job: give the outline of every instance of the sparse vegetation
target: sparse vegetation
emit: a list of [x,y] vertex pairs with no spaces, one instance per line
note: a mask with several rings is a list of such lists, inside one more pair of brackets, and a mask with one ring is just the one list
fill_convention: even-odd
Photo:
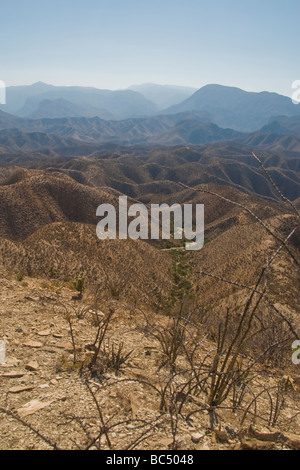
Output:
[[[9,336],[29,334],[32,344],[17,340],[15,349],[25,362],[29,351],[41,358],[40,365],[30,367],[42,367],[43,375],[36,370],[31,376],[34,398],[40,398],[44,386],[49,397],[55,397],[52,409],[39,421],[17,415],[22,407],[20,396],[5,382],[5,400],[0,409],[5,425],[11,428],[11,419],[49,448],[106,449],[130,449],[154,447],[168,449],[251,447],[251,437],[263,441],[263,429],[270,428],[267,437],[275,448],[293,448],[298,445],[285,432],[300,434],[299,394],[291,362],[291,343],[298,335],[299,324],[296,314],[298,305],[299,257],[298,239],[299,213],[298,208],[284,198],[284,207],[276,202],[262,201],[225,187],[214,190],[184,185],[182,200],[199,200],[202,193],[208,206],[209,241],[202,252],[191,254],[177,246],[165,244],[159,247],[140,241],[124,241],[95,242],[93,228],[79,224],[53,224],[24,242],[28,266],[22,265],[25,273],[31,272],[26,289],[21,283],[9,284],[19,295],[16,305],[13,295],[9,300],[14,317],[4,310]],[[12,263],[19,259],[23,242],[16,245],[8,242],[2,246]],[[15,325],[15,309],[23,312],[24,329]],[[71,289],[78,291],[79,302],[73,302]],[[201,430],[201,435],[183,440],[196,430]],[[34,278],[35,273],[49,277]],[[76,254],[72,252],[76,238]],[[267,172],[270,185],[276,190]],[[162,442],[168,435],[168,443]]]
[[110,368],[114,370],[116,374],[117,375],[118,375],[121,369],[128,361],[133,352],[133,350],[132,350],[128,352],[124,351],[124,343],[122,342],[116,347],[114,343],[110,347],[108,352],[107,357],[108,368]]
[[85,277],[81,276],[78,276],[74,282],[74,287],[77,292],[79,292],[79,297],[81,300],[85,289],[86,280]]
[[16,279],[18,282],[22,282],[24,278],[24,274],[21,272],[16,275]]

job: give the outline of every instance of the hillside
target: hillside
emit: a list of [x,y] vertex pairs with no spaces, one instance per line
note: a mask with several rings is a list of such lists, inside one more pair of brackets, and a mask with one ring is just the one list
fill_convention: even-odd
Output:
[[40,150],[57,149],[62,150],[62,149],[71,147],[76,145],[75,139],[67,137],[66,138],[47,133],[37,132],[30,132],[26,133],[14,128],[8,129],[0,130],[0,147],[2,147],[2,153],[28,152],[32,152]]
[[35,111],[33,111],[29,117],[33,119],[47,118],[52,119],[56,118],[73,117],[89,117],[98,116],[105,119],[113,119],[113,114],[112,114],[105,110],[101,111],[100,109],[91,107],[87,109],[83,106],[74,104],[71,102],[61,98],[52,100],[48,99],[39,102],[38,107]]
[[300,116],[289,117],[285,116],[278,116],[273,120],[261,129],[261,132],[270,132],[278,134],[292,134],[300,137]]
[[[129,197],[146,199],[150,201],[153,195],[160,194],[165,197],[169,194],[178,191],[178,181],[193,186],[200,184],[214,184],[232,186],[244,192],[256,193],[263,196],[275,198],[274,189],[271,183],[264,178],[248,147],[220,142],[198,147],[159,148],[138,146],[131,148],[116,146],[112,147],[108,146],[99,147],[79,146],[62,149],[61,153],[12,154],[0,156],[0,163],[2,167],[17,165],[35,169],[43,169],[49,172],[59,172],[68,175],[77,182],[90,186],[109,186],[122,193],[126,193]],[[264,151],[262,157],[265,164],[281,190],[293,200],[299,197],[300,191],[299,160],[296,153],[291,153],[287,156],[283,153],[274,154]]]
[[[295,449],[300,447],[299,394],[299,378],[291,364],[291,343],[300,330],[298,314],[299,258],[300,235],[295,230],[284,249],[279,247],[299,222],[291,206],[255,194],[249,187],[256,185],[257,192],[272,192],[272,185],[262,176],[248,149],[220,143],[200,147],[154,148],[109,146],[95,149],[93,155],[80,157],[37,154],[3,156],[0,177],[0,261],[1,293],[0,326],[7,349],[7,363],[0,366],[1,385],[4,393],[0,401],[0,421],[3,432],[0,448],[128,449],[197,450]],[[128,194],[131,202],[156,203],[205,204],[205,246],[198,252],[186,252],[181,241],[99,240],[96,236],[96,209],[101,202],[116,205],[119,194]],[[292,178],[297,176],[297,157],[286,158],[267,153],[264,157],[272,174],[282,174],[281,184],[291,187]],[[226,393],[213,398],[213,386],[223,365],[228,387]],[[224,334],[222,362],[231,344],[230,366],[217,362],[220,334]],[[252,292],[267,259],[270,264],[264,281]],[[282,397],[277,413],[273,417],[273,404]],[[237,383],[243,385],[237,401]],[[239,342],[237,349],[233,340],[236,334]],[[193,187],[187,188],[180,185],[182,181]],[[211,424],[217,415],[218,426]]]
[[[0,368],[3,397],[0,401],[0,422],[4,432],[0,448],[49,448],[154,449],[300,449],[299,393],[299,379],[291,362],[291,344],[300,334],[298,293],[300,257],[299,215],[293,206],[299,207],[300,167],[296,118],[285,119],[259,132],[245,134],[210,123],[206,111],[107,121],[98,117],[22,118],[0,112],[0,269],[1,285],[0,329],[7,348],[7,361]],[[160,204],[205,204],[205,244],[198,252],[184,251],[185,240],[98,240],[96,209],[101,203],[109,203],[118,209],[119,195],[128,195],[129,203]],[[72,113],[75,108],[66,101],[48,101],[41,104],[51,112]],[[267,178],[252,154],[253,146],[268,172]],[[281,200],[273,183],[295,206]],[[225,388],[214,388],[220,376],[225,378]]]
[[[112,142],[119,143],[124,145],[141,143],[143,144],[148,143],[152,144],[158,142],[163,134],[178,124],[187,121],[193,121],[196,126],[199,122],[207,120],[208,116],[204,113],[183,113],[178,115],[158,116],[148,118],[130,119],[118,121],[110,121],[101,119],[98,117],[87,118],[83,117],[71,117],[47,119],[21,119],[11,115],[4,114],[0,114],[0,129],[3,129],[4,136],[6,128],[8,134],[12,128],[18,128],[20,131],[28,133],[36,132],[71,138],[75,139],[84,143],[105,143]],[[214,140],[214,132],[216,133],[215,140],[220,140],[223,132],[215,126],[215,131],[211,133],[210,139]],[[207,140],[202,133],[202,142]],[[6,151],[10,151],[9,145]],[[186,138],[188,141],[188,134]]]
[[264,133],[263,131],[248,135],[240,139],[241,142],[246,145],[253,148],[258,147],[256,148],[266,149],[271,152],[279,152],[284,151],[293,152],[296,154],[300,152],[300,136],[291,135],[291,133],[287,133],[283,135],[276,133]]
[[[8,360],[6,366],[0,365],[1,387],[5,400],[0,400],[1,449],[30,450],[79,450],[147,450],[177,451],[208,450],[299,450],[299,424],[296,418],[290,421],[290,414],[295,415],[299,406],[298,394],[293,388],[299,385],[299,378],[291,372],[288,383],[282,376],[282,371],[256,366],[254,373],[257,381],[251,380],[251,392],[260,395],[256,410],[258,415],[254,426],[251,412],[246,415],[242,425],[243,412],[238,408],[235,413],[227,409],[218,411],[218,428],[212,429],[208,411],[198,409],[203,405],[202,396],[186,401],[175,401],[182,411],[181,416],[164,411],[159,392],[164,375],[169,376],[169,367],[163,364],[164,358],[160,342],[151,333],[151,324],[161,331],[168,331],[172,325],[166,316],[158,314],[145,315],[132,307],[125,310],[122,302],[101,300],[101,312],[98,305],[90,306],[88,297],[79,307],[71,299],[74,292],[70,287],[54,280],[48,281],[27,277],[22,281],[16,281],[1,270],[1,283],[3,287],[1,295],[0,319],[5,321],[5,338],[8,348]],[[95,370],[91,379],[86,381],[86,371],[78,372],[81,361],[93,357],[92,345],[97,334],[95,315],[106,315],[112,312],[105,339],[106,353],[101,355],[102,371]],[[276,388],[280,383],[287,388],[284,394],[285,406],[280,408],[275,425],[271,427],[265,424],[270,412],[270,402],[267,393],[263,394],[263,386],[267,387],[271,397],[276,400]],[[175,388],[178,394],[187,382],[187,360],[180,350],[176,362],[179,366]],[[215,344],[212,340],[201,335],[201,360],[207,360]],[[121,354],[129,355],[118,371],[117,364],[110,363],[113,344],[115,352],[121,345]],[[73,336],[77,352],[74,360],[70,331],[65,315],[66,310],[72,312]],[[174,403],[167,387],[163,404],[168,405]],[[241,404],[247,405],[250,398],[246,390]],[[172,431],[173,418],[177,420],[176,432]],[[191,418],[188,423],[184,417],[191,413]]]
[[[118,208],[118,195],[124,194],[147,205],[154,203],[194,203],[202,203],[205,207],[205,220],[207,237],[224,244],[226,233],[231,231],[232,249],[237,250],[237,256],[246,259],[243,251],[246,245],[254,254],[254,247],[240,231],[256,221],[244,216],[242,206],[246,207],[263,220],[274,220],[271,224],[278,225],[276,217],[285,217],[287,208],[282,207],[276,202],[254,196],[250,185],[259,184],[259,171],[253,167],[251,176],[247,165],[241,163],[241,170],[245,165],[245,175],[237,174],[237,163],[233,161],[204,164],[205,158],[200,152],[182,150],[173,151],[173,166],[168,155],[169,167],[163,162],[164,152],[155,152],[140,160],[130,155],[115,157],[110,159],[78,158],[68,159],[50,168],[49,164],[51,158],[44,162],[45,169],[25,169],[18,166],[3,168],[0,181],[1,215],[0,231],[2,238],[2,263],[12,269],[18,265],[21,271],[46,275],[54,264],[61,277],[75,276],[76,272],[89,273],[89,277],[94,278],[98,268],[91,261],[92,254],[101,248],[95,232],[97,222],[96,209],[101,203],[109,203]],[[219,186],[214,182],[208,184],[210,167],[218,170],[220,176],[223,171],[223,185]],[[143,247],[149,258],[159,246],[142,242],[134,243],[128,242],[131,247]],[[179,182],[197,189],[202,187],[209,192],[203,194],[181,188]],[[261,251],[262,230],[258,225],[257,252]],[[116,244],[115,256],[119,257],[127,244]],[[206,250],[196,254],[195,262],[199,255],[202,265]],[[239,185],[234,189],[233,178],[239,177]],[[268,185],[263,185],[264,180],[261,175],[261,185],[266,193]],[[239,189],[243,185],[244,191],[249,185],[249,195]],[[76,240],[85,240],[81,249]],[[227,200],[235,201],[239,206],[232,206]],[[213,193],[219,193],[223,199],[219,200]],[[262,262],[259,257],[254,255],[256,262]],[[222,265],[229,269],[229,264],[224,261]],[[74,259],[74,244],[78,253]],[[276,179],[276,172],[272,171],[272,176]],[[56,264],[60,258],[64,264]],[[272,196],[272,185],[268,189]],[[187,163],[192,155],[193,162]],[[227,247],[225,256],[230,255]],[[234,260],[233,252],[229,259]],[[241,265],[239,260],[234,266]],[[214,246],[215,242],[211,242],[209,246]],[[57,244],[60,238],[61,247]],[[257,270],[254,264],[253,273]],[[239,239],[243,240],[241,247]],[[76,231],[82,235],[75,235]]]
[[209,123],[202,123],[195,120],[190,120],[186,119],[176,125],[168,132],[158,137],[157,143],[170,146],[173,145],[183,145],[186,143],[193,145],[198,145],[210,142],[224,141],[234,139],[241,134],[231,129],[222,129],[216,125]]
[[[93,188],[79,184],[69,177],[60,173],[46,173],[42,171],[35,171],[21,170],[17,168],[10,171],[4,171],[1,182],[0,190],[2,202],[0,212],[1,235],[14,239],[23,239],[49,223],[67,221],[91,224],[96,223],[96,208],[104,201],[114,204],[117,202],[117,194],[107,188]],[[7,178],[3,177],[6,172]]]

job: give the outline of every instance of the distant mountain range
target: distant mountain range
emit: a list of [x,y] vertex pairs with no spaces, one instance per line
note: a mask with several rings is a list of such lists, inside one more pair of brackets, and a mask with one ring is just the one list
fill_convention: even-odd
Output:
[[[137,118],[120,121],[111,121],[100,119],[99,117],[89,118],[79,117],[81,118],[30,119],[15,117],[0,111],[0,145],[17,151],[16,144],[25,142],[26,152],[30,150],[27,145],[29,139],[36,138],[39,144],[44,142],[46,147],[48,141],[54,143],[53,136],[61,138],[61,147],[65,147],[66,142],[75,145],[81,143],[96,145],[95,144],[112,142],[130,145],[137,144],[149,144],[176,145],[184,143],[199,144],[238,137],[240,133],[227,129],[221,129],[217,125],[206,122],[210,117],[203,113],[181,113],[174,115],[164,115],[145,118]],[[35,140],[31,150],[37,149]],[[40,138],[43,134],[52,138]],[[18,150],[25,150],[19,145]],[[59,144],[56,138],[55,142]]]
[[[40,152],[78,155],[78,146],[89,155],[100,144],[177,146],[184,145],[204,145],[216,142],[232,142],[236,145],[263,149],[274,152],[286,152],[297,154],[300,150],[300,106],[295,106],[289,98],[273,93],[249,93],[239,89],[210,84],[193,93],[193,89],[179,87],[148,85],[133,87],[141,91],[126,90],[115,92],[91,88],[71,87],[56,87],[42,83],[38,83],[27,87],[12,87],[7,89],[7,105],[1,109],[9,110],[21,107],[16,116],[0,110],[0,154]],[[170,107],[164,112],[157,111],[159,104],[177,99],[184,95],[191,95],[179,104]],[[114,118],[127,114],[135,116],[124,119]],[[150,95],[155,100],[155,104],[149,100]]]
[[[105,119],[123,119],[129,117],[151,115],[155,114],[158,110],[155,104],[148,100],[141,94],[131,90],[122,90],[118,91],[102,90],[94,88],[78,87],[58,87],[39,82],[29,86],[8,87],[6,93],[6,98],[7,104],[1,107],[2,110],[23,117],[47,117],[51,118],[55,117],[94,116],[98,116]],[[50,108],[49,101],[53,102]]]
[[114,115],[105,110],[101,111],[102,110],[92,107],[86,107],[82,105],[75,104],[62,98],[57,99],[46,99],[39,102],[36,110],[30,113],[30,117],[35,119],[42,118],[46,117],[52,119],[56,118],[73,117],[89,117],[100,116],[106,119],[113,119]]
[[247,92],[238,88],[219,86],[221,85],[206,85],[180,104],[171,107],[164,112],[167,114],[175,114],[181,112],[198,112],[205,111],[212,115],[212,122],[222,127],[228,127],[243,132],[251,132],[259,129],[266,124],[272,117],[282,115],[289,117],[294,116],[300,116],[300,106],[293,104],[290,98],[274,93],[265,92],[259,93]]
[[[290,98],[274,93],[265,92],[259,93],[247,92],[237,88],[215,85],[207,85],[198,90],[186,87],[166,86],[151,84],[137,85],[125,90],[112,91],[81,87],[58,87],[39,82],[30,86],[7,87],[7,104],[0,106],[0,110],[23,118],[40,119],[47,118],[51,119],[81,117],[87,118],[96,117],[109,121],[151,117],[159,115],[171,115],[183,113],[191,113],[206,116],[205,120],[225,129],[229,128],[239,132],[254,132],[259,130],[264,126],[270,125],[278,116],[287,118],[300,116],[300,106],[294,105]],[[285,123],[281,120],[281,133],[286,133]],[[273,129],[264,129],[267,133],[276,131],[273,123]]]
[[242,133],[230,128],[223,128],[211,122],[211,116],[203,112],[190,112],[141,118],[134,118],[123,120],[104,120],[97,117],[42,118],[37,119],[21,118],[0,111],[0,153],[45,151],[45,149],[58,151],[58,153],[84,145],[90,150],[91,146],[110,143],[122,145],[160,145],[167,146],[190,145],[201,145],[209,143],[226,141],[235,142],[239,145],[245,145],[249,147],[256,147],[277,152],[300,152],[300,116],[289,117],[280,117],[255,132],[247,133]]
[[292,117],[283,116],[279,116],[273,119],[266,125],[262,128],[262,132],[269,133],[284,134],[288,135],[289,134],[295,135],[300,137],[300,115]]

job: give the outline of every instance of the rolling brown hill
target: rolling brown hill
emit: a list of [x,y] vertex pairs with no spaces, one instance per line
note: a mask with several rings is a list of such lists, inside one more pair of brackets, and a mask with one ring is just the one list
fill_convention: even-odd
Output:
[[[124,447],[124,440],[139,442],[141,448],[169,449],[175,420],[178,425],[176,440],[182,449],[219,448],[270,448],[292,448],[299,443],[299,437],[284,432],[299,433],[299,376],[291,361],[291,344],[300,333],[299,315],[300,247],[299,219],[291,205],[276,200],[271,183],[262,176],[258,167],[244,148],[221,144],[196,148],[98,148],[93,155],[16,154],[6,162],[4,156],[0,170],[0,223],[1,331],[7,347],[8,363],[0,367],[3,398],[0,404],[0,419],[4,437],[0,447],[41,448],[46,447],[25,423],[29,423],[64,448],[85,446],[103,425],[96,419],[95,396],[112,427],[109,431],[115,449]],[[119,194],[127,194],[132,202],[156,203],[205,204],[205,246],[198,252],[185,252],[182,241],[98,240],[96,234],[96,208],[103,202],[117,206]],[[278,176],[278,184],[297,196],[294,204],[299,205],[297,158],[265,153],[263,157],[272,175]],[[233,382],[216,410],[225,441],[217,442],[210,415],[209,386],[223,376]],[[268,441],[252,440],[244,434],[254,420],[267,427],[261,435]],[[276,417],[276,432],[270,432],[270,417],[276,402],[284,397]],[[86,279],[83,297],[75,291],[74,282],[80,275]],[[234,341],[241,321],[238,343],[245,334],[246,341],[236,347]],[[248,305],[255,309],[253,317],[243,316]],[[224,351],[220,354],[220,338],[224,331]],[[262,281],[253,292],[261,272],[266,267]],[[39,406],[29,416],[23,414],[34,405]],[[145,440],[145,429],[140,420],[149,421]],[[101,449],[112,447],[102,438]],[[107,331],[103,326],[106,318],[111,318]],[[280,248],[293,229],[295,233]],[[103,340],[98,351],[96,345],[103,335]],[[96,351],[99,359],[92,363]],[[229,360],[228,368],[224,361],[227,355]],[[92,386],[93,397],[86,385]]]
[[40,132],[32,132],[26,133],[17,129],[1,130],[0,133],[0,147],[2,147],[2,153],[21,152],[32,152],[45,149],[60,149],[72,147],[76,144],[76,141],[71,138],[65,138]]
[[[105,160],[101,162],[91,159],[73,159],[57,168],[49,168],[45,170],[32,170],[19,167],[8,167],[3,169],[0,178],[0,193],[1,197],[0,220],[1,235],[9,238],[22,240],[32,234],[45,225],[55,222],[75,222],[93,224],[97,224],[96,211],[97,207],[103,203],[111,203],[118,209],[118,195],[125,194],[136,201],[140,201],[146,204],[157,203],[204,203],[206,208],[206,217],[208,222],[212,222],[233,209],[229,203],[218,201],[208,194],[201,194],[183,189],[178,183],[181,174],[181,182],[197,187],[199,180],[193,171],[197,164],[192,164],[190,168],[185,168],[186,172],[180,167],[175,170],[151,163],[138,166],[134,165],[136,158],[127,158],[133,164],[125,166],[122,160]],[[208,182],[203,188],[218,192],[228,198],[249,206],[263,218],[267,217],[278,212],[279,208],[276,203],[248,195],[244,192],[226,185],[219,186]],[[202,176],[203,180],[208,176],[204,172]]]
[[48,224],[55,222],[71,221],[90,224],[96,222],[96,209],[103,202],[117,204],[117,195],[115,191],[108,189],[93,188],[79,184],[69,177],[61,173],[49,173],[42,171],[26,170],[17,168],[9,169],[2,174],[0,190],[1,197],[0,220],[0,231],[2,236],[14,239],[23,239],[32,234],[37,230]]
[[299,153],[300,149],[300,137],[295,135],[285,134],[287,135],[280,135],[273,133],[266,133],[259,132],[252,134],[248,135],[240,140],[246,145],[254,148],[255,147],[263,149],[265,148],[272,152],[278,152],[282,151],[297,152]]
[[[200,252],[196,252],[192,260],[196,272],[205,272],[236,283],[252,286],[258,278],[261,271],[266,266],[266,260],[271,258],[280,246],[280,242],[275,240],[273,236],[269,234],[261,224],[256,222],[250,215],[242,212],[235,215],[234,223],[230,223],[225,216],[222,222],[207,224],[207,234],[209,241]],[[288,257],[284,251],[271,268],[270,281],[268,292],[275,302],[290,306],[292,312],[296,315],[298,302],[297,287],[300,279],[298,270],[286,261]],[[199,274],[198,279],[201,293],[207,302],[208,297],[213,305],[223,299],[228,299],[229,295],[245,292],[242,287],[231,286],[222,281]],[[292,228],[296,226],[297,222],[295,217],[291,215],[281,215],[264,219],[265,224],[284,239],[289,227]],[[300,260],[299,237],[295,236],[290,248],[298,260]],[[235,295],[235,303],[239,296]],[[242,295],[241,304],[244,299]]]
[[[176,182],[168,180],[169,173],[179,169],[166,168],[153,163],[136,165],[136,157],[126,157],[133,166],[123,164],[124,155],[116,158],[99,161],[89,158],[67,160],[56,168],[37,170],[14,167],[3,168],[0,180],[0,192],[1,200],[0,225],[2,265],[13,271],[45,276],[54,272],[59,279],[72,279],[82,272],[94,284],[107,275],[116,284],[120,284],[125,291],[143,291],[148,300],[153,292],[167,295],[173,288],[172,260],[166,251],[160,251],[165,245],[142,241],[112,241],[100,242],[96,236],[96,208],[103,203],[110,203],[118,208],[118,196],[122,193],[134,198],[128,202],[140,201],[146,204],[156,203],[205,204],[205,226],[206,244],[204,249],[194,254],[186,253],[185,260],[192,265],[194,270],[202,269],[246,283],[254,282],[254,277],[265,259],[265,249],[274,250],[276,245],[266,238],[267,233],[243,207],[245,207],[270,226],[281,226],[290,211],[276,202],[267,200],[226,185],[207,184],[203,185],[193,184],[196,189],[203,189],[204,193],[185,189]],[[222,300],[228,293],[228,285],[220,288],[216,297],[213,280],[205,280],[205,301],[209,302],[211,298]],[[181,167],[182,181],[186,177]],[[192,284],[198,283],[195,277]]]
[[[130,149],[125,152],[121,151],[107,156],[98,157],[73,158],[65,159],[62,163],[56,162],[54,167],[85,184],[95,186],[107,185],[134,198],[139,198],[147,194],[160,192],[167,193],[175,189],[170,189],[170,182],[175,183],[181,182],[193,186],[200,184],[214,184],[231,186],[243,191],[269,197],[275,198],[273,186],[264,176],[251,154],[249,148],[213,144],[209,146],[193,147],[182,147],[156,150],[155,148],[147,154],[140,150],[135,151]],[[300,182],[299,161],[294,154],[289,157],[263,152],[263,160],[279,188],[292,200],[300,196]],[[51,159],[44,162],[40,161],[39,166],[45,168],[51,166]],[[152,190],[153,183],[157,189]],[[174,183],[171,187],[175,188]]]
[[[96,208],[103,203],[110,203],[118,208],[118,196],[125,193],[129,198],[129,202],[181,204],[204,204],[206,245],[204,249],[194,255],[187,253],[185,258],[195,271],[201,268],[244,283],[253,283],[259,268],[276,247],[275,239],[270,238],[265,229],[250,214],[249,210],[266,223],[277,228],[283,239],[288,235],[284,228],[292,213],[291,207],[281,204],[276,200],[272,184],[266,179],[247,149],[229,145],[215,144],[211,146],[167,148],[131,148],[99,149],[97,155],[69,157],[43,155],[43,158],[23,155],[20,161],[26,165],[3,166],[0,175],[0,231],[2,251],[2,262],[16,271],[24,271],[47,276],[53,267],[60,278],[71,278],[80,272],[87,273],[89,278],[95,281],[100,275],[92,253],[100,253],[103,247],[96,237]],[[172,283],[172,262],[161,249],[168,245],[139,241],[135,243],[106,243],[114,247],[110,255],[113,267],[109,276],[120,274],[122,281],[126,283],[125,270],[116,270],[119,260],[127,256],[124,266],[134,264],[134,273],[146,268],[149,277],[155,276],[155,265],[162,256],[161,265],[169,266],[164,275]],[[300,194],[300,180],[297,158],[267,153],[262,157],[278,187],[289,197],[294,199]],[[214,280],[208,278],[204,281],[206,302],[213,298],[221,300],[228,295],[228,286],[221,286],[216,297],[214,290]],[[132,251],[133,247],[146,253],[140,266]],[[135,280],[137,289],[144,289],[145,278],[139,275]],[[79,247],[76,240],[86,238],[86,254],[83,245]],[[191,189],[184,188],[181,183],[188,185]],[[298,246],[296,238],[293,249]],[[172,241],[170,246],[177,246]]]
[[57,222],[43,226],[21,242],[0,238],[0,265],[10,271],[36,277],[52,278],[62,281],[72,281],[81,275],[85,276],[89,286],[96,286],[102,291],[106,291],[108,296],[113,298],[121,296],[132,302],[136,299],[150,305],[158,295],[167,295],[172,288],[173,279],[171,273],[172,262],[168,254],[140,241],[126,240],[98,240],[96,236],[95,225],[65,222]]

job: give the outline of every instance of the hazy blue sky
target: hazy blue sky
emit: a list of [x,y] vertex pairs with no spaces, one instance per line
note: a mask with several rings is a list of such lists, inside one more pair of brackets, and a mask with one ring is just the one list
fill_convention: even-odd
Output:
[[300,0],[88,0],[10,0],[1,2],[0,51],[0,80],[4,80],[8,85],[29,84],[38,81],[54,84],[69,85],[82,85],[113,89],[125,88],[132,84],[147,82],[193,86],[199,88],[208,83],[215,83],[237,86],[250,91],[270,90],[291,96],[291,83],[295,80],[300,80]]

